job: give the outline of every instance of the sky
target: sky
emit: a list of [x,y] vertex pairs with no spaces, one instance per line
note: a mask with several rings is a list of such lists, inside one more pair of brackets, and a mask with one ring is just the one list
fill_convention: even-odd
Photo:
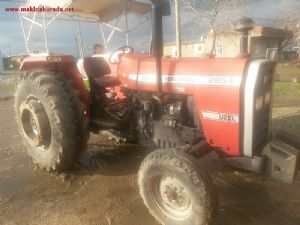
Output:
[[[11,2],[0,0],[0,50],[4,56],[26,53],[25,46],[18,13],[9,13],[5,12],[5,8],[10,7],[17,7],[21,5],[17,0]],[[239,8],[239,15],[250,17],[258,24],[270,26],[276,26],[278,19],[286,16],[287,12],[285,11],[287,7],[295,8],[300,10],[300,0],[247,0],[246,4]],[[49,34],[49,45],[50,51],[59,54],[70,54],[77,55],[77,45],[76,43],[77,29],[76,23],[67,21],[57,21],[49,27],[48,36]],[[195,22],[195,17],[191,15],[191,12],[186,10],[182,4],[182,36],[183,41],[195,40],[207,35],[209,28],[203,24]],[[103,43],[100,33],[100,29],[98,24],[82,23],[80,24],[84,50],[87,55],[91,53],[91,46],[95,43]],[[130,33],[130,44],[136,49],[140,51],[148,49],[151,31],[150,20]],[[165,42],[171,42],[175,41],[175,24],[174,7],[172,7],[172,15],[164,18],[164,36]],[[32,33],[31,44],[35,50],[43,51],[44,47],[43,31],[35,25]],[[111,51],[121,46],[125,45],[125,39],[123,34],[116,32],[108,47]],[[134,15],[129,15],[129,22],[132,27],[135,26],[139,18]],[[105,29],[106,33],[109,34],[109,30]]]

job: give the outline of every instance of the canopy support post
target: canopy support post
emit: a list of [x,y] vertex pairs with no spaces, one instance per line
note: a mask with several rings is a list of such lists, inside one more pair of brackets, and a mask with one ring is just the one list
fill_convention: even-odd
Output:
[[26,34],[24,24],[23,19],[20,13],[19,14],[19,15],[21,26],[24,39],[27,53],[30,54],[29,46],[28,45],[28,41],[26,37]]
[[47,26],[45,16],[45,12],[42,13],[43,19],[43,27],[44,35],[45,43],[46,53],[49,54],[49,51],[48,38]]
[[77,33],[78,43],[79,47],[78,45],[79,53],[79,55],[82,59],[84,56],[83,43],[82,41],[81,30],[79,22],[77,20]]
[[102,38],[105,50],[107,48],[107,44],[105,34],[103,29],[103,25],[100,21],[99,25],[100,29],[100,35]]
[[[27,36],[27,41],[29,41],[31,35],[32,29],[34,24],[32,23],[31,23]],[[33,21],[35,21],[36,15],[38,13],[35,12],[33,16]]]
[[180,0],[175,0],[175,4],[176,18],[176,41],[177,53],[177,57],[180,58],[182,57],[182,51],[181,34],[181,26],[180,9]]
[[128,18],[128,12],[126,12],[125,17],[125,27],[126,25],[125,29],[126,43],[127,46],[129,46],[129,33]]

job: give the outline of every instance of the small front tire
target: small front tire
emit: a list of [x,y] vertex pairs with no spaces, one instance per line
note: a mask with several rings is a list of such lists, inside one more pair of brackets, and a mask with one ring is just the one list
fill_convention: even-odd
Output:
[[140,189],[140,193],[151,214],[163,225],[211,225],[217,215],[218,203],[216,192],[213,183],[208,175],[203,171],[199,169],[195,160],[185,153],[177,150],[172,150],[165,149],[155,151],[148,155],[141,165],[138,175],[138,184]]

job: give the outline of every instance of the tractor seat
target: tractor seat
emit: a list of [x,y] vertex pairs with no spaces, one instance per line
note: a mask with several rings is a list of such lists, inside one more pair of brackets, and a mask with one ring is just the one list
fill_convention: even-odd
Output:
[[89,78],[96,77],[98,77],[110,74],[111,72],[111,70],[108,63],[107,63],[103,57],[85,57],[83,60],[84,69],[86,73]]
[[111,70],[109,65],[106,60],[102,57],[87,57],[83,59],[84,69],[90,81],[92,89],[93,87],[98,88],[111,87],[115,86],[119,84],[119,81],[117,77],[109,75],[110,73],[111,75]]
[[120,84],[118,77],[109,75],[105,75],[107,76],[97,77],[92,78],[94,83],[95,83],[97,87],[102,88],[108,87],[112,87],[116,86]]

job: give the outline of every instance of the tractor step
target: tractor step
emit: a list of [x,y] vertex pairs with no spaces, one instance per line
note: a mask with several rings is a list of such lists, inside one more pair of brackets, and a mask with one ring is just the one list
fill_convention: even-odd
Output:
[[263,149],[262,154],[266,158],[265,165],[265,174],[277,180],[287,183],[291,183],[293,182],[297,172],[299,160],[300,152],[299,150],[292,146],[279,140],[274,139]]

